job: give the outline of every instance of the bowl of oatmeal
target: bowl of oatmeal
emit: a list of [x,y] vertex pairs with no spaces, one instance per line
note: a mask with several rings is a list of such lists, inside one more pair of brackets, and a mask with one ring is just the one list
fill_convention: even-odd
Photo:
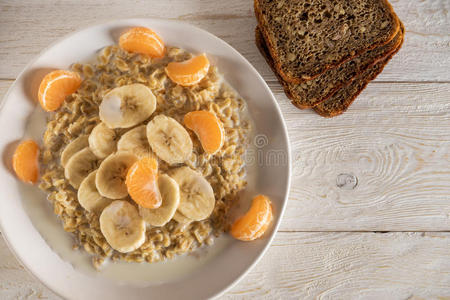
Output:
[[286,129],[276,101],[265,83],[253,67],[237,52],[223,41],[200,29],[176,22],[135,19],[118,21],[92,27],[73,34],[47,49],[20,75],[7,94],[0,121],[12,129],[1,138],[6,156],[11,155],[12,163],[2,171],[3,184],[11,198],[1,205],[0,220],[2,231],[12,250],[28,269],[54,291],[68,298],[95,298],[99,296],[139,299],[146,295],[172,299],[187,295],[193,298],[213,297],[230,287],[254,265],[268,247],[277,229],[286,203],[290,177],[290,155]]

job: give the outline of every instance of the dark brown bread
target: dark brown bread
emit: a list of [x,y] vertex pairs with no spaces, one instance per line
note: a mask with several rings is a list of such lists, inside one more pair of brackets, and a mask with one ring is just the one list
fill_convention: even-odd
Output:
[[373,48],[384,45],[393,39],[399,30],[399,22],[395,15],[391,6],[386,0],[348,0],[336,2],[331,0],[254,0],[255,12],[258,22],[277,71],[286,82],[299,83],[312,79],[329,69],[339,65]]
[[[400,40],[403,33],[399,32],[394,39],[387,44],[371,50],[335,68],[328,70],[314,79],[298,84],[286,83],[278,76],[281,84],[282,84],[288,96],[297,107],[302,108],[309,108],[314,106],[321,102],[325,101],[350,80],[366,69],[373,65],[375,60],[382,58],[390,51],[395,48]],[[272,67],[273,63],[258,26],[255,30],[255,40],[258,47],[263,55]]]
[[290,92],[288,85],[280,76],[275,68],[273,60],[270,56],[270,53],[269,53],[264,41],[262,35],[258,34],[260,33],[258,26],[255,29],[255,42],[260,52],[263,56],[273,72],[276,76],[280,84],[282,85],[286,95],[289,99],[291,99],[293,105],[294,105],[301,109],[305,108],[306,107],[301,107],[297,105],[297,104]]
[[404,39],[403,35],[401,41],[397,48],[384,59],[368,69],[359,75],[346,86],[342,88],[329,99],[321,103],[313,108],[315,112],[324,117],[333,117],[341,114],[346,111],[356,98],[364,89],[370,81],[376,78],[382,71],[384,67],[389,61],[400,49]]

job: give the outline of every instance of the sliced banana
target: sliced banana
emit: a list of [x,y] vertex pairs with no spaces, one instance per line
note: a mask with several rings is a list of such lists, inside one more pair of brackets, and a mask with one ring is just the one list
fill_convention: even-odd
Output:
[[215,199],[213,189],[207,180],[199,173],[187,167],[181,167],[174,170],[171,177],[178,183],[180,190],[180,205],[179,203],[178,211],[184,216],[195,221],[199,221],[208,218],[214,209],[215,203]]
[[61,154],[61,160],[60,158],[61,164],[64,168],[65,167],[70,158],[76,153],[89,145],[88,142],[88,136],[86,135],[81,135],[69,143],[64,149]]
[[88,175],[81,183],[77,194],[80,205],[85,209],[90,212],[100,213],[104,208],[110,204],[113,200],[104,197],[100,195],[96,187],[95,181],[97,170],[95,170]]
[[125,183],[127,172],[130,167],[138,159],[134,154],[126,152],[117,152],[109,156],[101,163],[96,176],[95,181],[98,192],[104,197],[112,199],[120,199],[125,198],[128,194],[127,188]]
[[68,161],[65,168],[65,177],[74,188],[78,189],[81,183],[93,170],[97,169],[99,160],[95,154],[89,149],[91,148],[86,147],[73,155]]
[[182,163],[188,159],[192,152],[193,146],[192,141],[188,133],[184,127],[174,119],[163,115],[156,115],[147,125],[147,135],[148,141],[154,153],[160,158],[170,164]]
[[120,139],[117,145],[118,151],[125,152],[130,152],[134,154],[140,158],[148,156],[152,156],[156,158],[152,151],[148,142],[146,130],[146,125],[141,125],[125,133]]
[[139,248],[144,243],[146,238],[145,234],[146,230],[146,226],[144,221],[140,216],[135,206],[124,200],[116,200],[103,209],[99,219],[101,231],[110,246],[114,249],[120,252],[125,253],[133,251]]
[[102,102],[99,108],[99,115],[101,120],[110,128],[128,128],[138,124],[149,118],[156,108],[156,98],[150,89],[146,86],[142,84],[131,84],[115,88],[109,92],[103,97]]
[[104,123],[100,123],[95,126],[88,138],[90,148],[95,155],[100,158],[104,158],[116,151],[117,145],[117,141],[119,137],[114,130],[110,128]]
[[194,221],[193,220],[186,217],[178,211],[177,210],[172,218],[180,224],[185,225],[190,223]]
[[159,189],[162,199],[162,203],[160,207],[155,209],[150,209],[139,206],[139,213],[147,223],[153,226],[163,226],[172,219],[178,207],[180,200],[180,194],[179,187],[176,181],[166,174],[163,174],[158,177],[158,185]]

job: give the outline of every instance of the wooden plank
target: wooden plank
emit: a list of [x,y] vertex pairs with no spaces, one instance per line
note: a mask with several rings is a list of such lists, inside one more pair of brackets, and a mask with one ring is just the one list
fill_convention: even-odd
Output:
[[[291,231],[350,231],[355,230],[384,231],[421,231],[450,230],[450,84],[371,83],[347,113],[331,119],[325,119],[308,110],[297,110],[289,102],[282,92],[280,87],[274,83],[272,88],[280,105],[287,124],[292,148],[293,170],[290,198],[281,229]],[[353,179],[357,178],[357,184],[353,187]]]
[[[439,299],[439,297],[450,297],[450,233],[279,233],[267,253],[252,271],[241,282],[221,299],[317,299]],[[26,272],[15,259],[6,247],[2,238],[0,238],[0,299],[42,298],[47,299],[60,299]]]
[[[291,105],[276,82],[270,82],[288,126],[293,158],[292,167],[293,173],[290,198],[281,228],[285,231],[415,231],[450,230],[450,84],[373,83],[369,85],[350,110],[341,116],[331,119],[321,118],[309,110],[300,111]],[[358,182],[354,189],[350,184],[339,187],[336,180],[350,180],[354,174]],[[0,98],[12,82],[0,81]]]
[[[242,48],[249,40],[255,24],[252,7],[250,1],[229,1],[201,0],[187,2],[183,0],[165,1],[134,1],[128,5],[119,0],[110,1],[106,0],[96,1],[61,1],[57,3],[50,0],[36,2],[31,0],[25,1],[12,1],[0,1],[0,62],[0,78],[15,78],[28,62],[48,45],[69,33],[94,24],[125,18],[163,18],[176,19],[199,26],[213,33],[218,34],[231,40],[235,46]],[[235,38],[232,32],[242,32]],[[66,13],[70,11],[70,17]]]
[[[276,79],[254,46],[254,29],[256,22],[253,14],[252,1],[231,1],[199,0],[187,2],[183,0],[161,1],[136,1],[131,5],[125,5],[119,0],[110,0],[61,1],[56,3],[50,0],[42,1],[17,1],[9,0],[0,2],[0,66],[0,78],[15,78],[30,60],[51,43],[69,33],[92,24],[108,21],[115,18],[146,17],[168,18],[188,22],[207,30],[228,42],[246,57],[267,80]],[[446,0],[399,0],[392,3],[397,13],[406,25],[406,40],[402,50],[394,58],[377,80],[382,81],[450,81],[450,55],[449,17],[450,2]],[[70,11],[70,17],[65,13]]]
[[260,299],[448,299],[450,295],[450,233],[383,233],[279,233],[273,244],[262,260],[249,275],[226,295],[225,299],[239,299],[243,298]]

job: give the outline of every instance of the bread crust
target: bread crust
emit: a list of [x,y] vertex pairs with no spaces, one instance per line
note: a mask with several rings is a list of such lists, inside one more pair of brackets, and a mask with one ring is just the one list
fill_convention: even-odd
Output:
[[[337,116],[345,112],[359,95],[366,87],[370,81],[374,80],[383,70],[392,57],[401,49],[404,39],[404,35],[402,35],[402,38],[398,46],[392,51],[386,55],[384,59],[379,60],[368,69],[359,76],[367,75],[368,77],[360,79],[364,80],[363,84],[358,90],[345,100],[344,105],[340,109],[332,111],[327,111],[323,109],[322,105],[318,105],[312,108],[314,111],[323,117],[329,118]],[[350,82],[344,87],[342,89],[349,87],[352,83],[356,83],[355,79]],[[381,67],[373,73],[370,72],[376,67],[378,66],[381,65]],[[403,27],[403,23],[401,26]]]
[[393,9],[390,3],[386,0],[381,0],[388,8],[389,13],[390,13],[394,20],[394,24],[395,28],[391,35],[384,41],[380,43],[375,43],[365,49],[361,49],[353,55],[350,54],[345,57],[341,61],[334,64],[324,64],[320,69],[320,70],[310,74],[303,74],[299,77],[291,77],[283,71],[281,62],[277,54],[273,45],[273,42],[270,38],[266,30],[267,29],[264,23],[263,15],[259,5],[259,0],[254,0],[254,10],[257,21],[260,28],[270,54],[273,59],[274,63],[273,64],[276,71],[283,80],[289,83],[301,83],[313,79],[327,71],[329,69],[340,66],[342,64],[366,52],[377,47],[382,46],[390,42],[397,34],[400,29],[400,22]]
[[[386,49],[386,51],[377,56],[372,62],[363,68],[356,74],[351,78],[347,81],[339,84],[334,87],[323,97],[314,102],[306,103],[302,101],[301,97],[297,94],[292,86],[295,84],[287,83],[277,74],[275,67],[274,69],[273,60],[269,57],[270,55],[266,47],[265,48],[265,43],[258,26],[255,29],[255,41],[257,46],[271,68],[276,75],[285,92],[289,99],[291,99],[293,104],[299,108],[302,109],[310,108],[319,104],[327,100],[331,97],[341,88],[360,74],[366,70],[371,67],[380,59],[384,59],[387,53],[397,47],[402,38],[403,32],[403,27],[401,30],[391,42],[395,42],[393,45]],[[326,76],[327,72],[326,72],[319,76]],[[379,46],[384,48],[386,46]]]
[[266,49],[264,49],[264,41],[260,39],[262,38],[259,34],[259,33],[258,25],[255,29],[255,43],[260,52],[273,72],[276,76],[279,82],[283,88],[286,95],[291,101],[291,103],[301,109],[310,108],[306,106],[305,107],[297,105],[295,102],[296,100],[292,95],[289,88],[287,84],[281,77],[277,72],[273,63],[273,61],[269,56],[270,54],[266,52]]

